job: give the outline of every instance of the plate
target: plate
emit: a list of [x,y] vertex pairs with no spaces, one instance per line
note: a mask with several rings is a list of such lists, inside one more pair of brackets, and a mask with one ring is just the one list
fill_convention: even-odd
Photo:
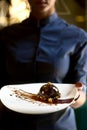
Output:
[[27,92],[35,94],[37,94],[42,85],[46,84],[44,83],[29,83],[31,84],[9,85],[3,86],[0,91],[0,97],[1,101],[7,108],[16,112],[28,114],[43,114],[50,113],[62,110],[62,109],[66,108],[75,102],[74,98],[75,99],[78,95],[78,92],[76,86],[75,88],[75,84],[67,84],[51,83],[54,85],[57,87],[58,87],[60,94],[61,92],[61,96],[60,100],[68,99],[73,98],[73,100],[67,103],[66,102],[64,103],[53,104],[49,104],[38,101],[37,101],[30,99],[30,102],[28,99],[28,101],[24,99],[22,99],[16,96],[13,92],[13,90],[20,90],[20,89]]

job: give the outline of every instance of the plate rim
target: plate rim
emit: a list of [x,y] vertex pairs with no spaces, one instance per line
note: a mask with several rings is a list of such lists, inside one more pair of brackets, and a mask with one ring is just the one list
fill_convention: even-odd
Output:
[[[57,110],[59,109],[58,108],[56,109],[55,107],[55,110],[47,111],[46,113],[46,110],[41,112],[34,112],[36,111],[27,112],[14,110],[11,108],[10,108],[7,106],[3,103],[1,95],[1,90],[2,92],[4,88],[5,90],[5,87],[11,86],[12,87],[17,86],[15,87],[21,86],[19,87],[23,86],[32,85],[37,85],[35,84],[39,85],[37,84],[42,85],[46,83],[29,83],[27,84],[21,84],[7,85],[3,86],[0,91],[0,99],[4,106],[5,105],[5,107],[6,107],[11,110],[21,113],[31,114],[29,113],[34,114],[41,114],[52,113],[58,111],[62,109]],[[53,83],[51,84],[58,85],[71,85],[75,86],[75,84],[59,83]],[[70,106],[73,102],[73,100],[70,104],[69,102],[65,107],[65,108]],[[76,90],[76,94],[74,95],[77,95],[77,88]],[[46,107],[46,106],[45,105],[45,107]]]

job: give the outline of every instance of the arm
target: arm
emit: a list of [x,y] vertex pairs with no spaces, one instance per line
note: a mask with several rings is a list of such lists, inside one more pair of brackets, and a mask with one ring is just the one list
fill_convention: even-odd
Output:
[[86,99],[86,93],[87,79],[87,42],[86,42],[82,44],[81,45],[81,46],[77,48],[76,53],[75,51],[74,57],[75,57],[73,62],[74,66],[74,70],[75,80],[74,82],[81,82],[82,84],[82,88],[80,88],[82,89],[78,88],[78,91],[80,95],[79,99],[77,100],[76,101],[72,106],[73,108],[77,108],[80,107],[85,103]]

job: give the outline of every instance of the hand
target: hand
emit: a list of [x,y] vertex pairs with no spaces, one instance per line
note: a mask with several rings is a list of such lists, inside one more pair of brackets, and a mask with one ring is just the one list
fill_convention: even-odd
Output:
[[73,107],[75,109],[80,107],[84,104],[86,100],[86,96],[85,92],[82,91],[83,85],[81,82],[77,82],[76,85],[76,86],[78,90],[78,94],[80,95],[78,99],[76,100],[74,104],[71,105],[71,107]]

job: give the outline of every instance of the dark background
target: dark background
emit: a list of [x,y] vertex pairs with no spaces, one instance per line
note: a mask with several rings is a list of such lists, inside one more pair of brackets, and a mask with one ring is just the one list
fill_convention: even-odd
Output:
[[70,23],[74,24],[86,30],[87,32],[87,0],[57,0],[56,8],[57,8],[58,15],[63,18]]

